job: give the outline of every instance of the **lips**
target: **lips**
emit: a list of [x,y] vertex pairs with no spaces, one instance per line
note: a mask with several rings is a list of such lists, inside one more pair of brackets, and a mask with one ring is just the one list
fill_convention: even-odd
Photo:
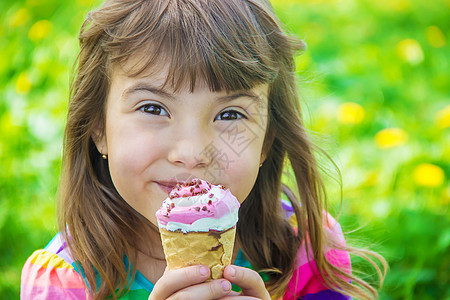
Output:
[[173,188],[176,184],[182,184],[186,182],[190,182],[193,178],[197,178],[193,174],[187,173],[180,173],[175,176],[167,179],[156,180],[155,182],[162,190],[168,194],[170,193]]
[[156,181],[155,183],[165,192],[169,194],[175,185],[181,182],[173,181]]
[[191,173],[185,172],[183,173],[177,173],[177,175],[169,177],[163,177],[154,181],[159,187],[162,190],[166,193],[169,194],[175,186],[175,185],[184,183],[189,182],[196,178],[202,178],[198,176]]

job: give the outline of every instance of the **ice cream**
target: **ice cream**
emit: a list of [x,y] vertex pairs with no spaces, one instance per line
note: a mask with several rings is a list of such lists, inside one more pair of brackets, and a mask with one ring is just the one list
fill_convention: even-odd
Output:
[[221,278],[225,266],[231,263],[235,236],[235,230],[238,217],[239,202],[229,190],[220,185],[213,185],[203,180],[195,179],[188,183],[177,184],[173,189],[156,214],[168,267],[170,270],[197,264],[204,264],[210,267],[212,279]]

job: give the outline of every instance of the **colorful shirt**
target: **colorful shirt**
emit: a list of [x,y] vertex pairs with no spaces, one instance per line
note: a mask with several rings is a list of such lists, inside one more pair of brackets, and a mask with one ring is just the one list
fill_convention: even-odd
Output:
[[[34,252],[28,259],[23,267],[21,281],[21,299],[93,299],[86,287],[84,278],[70,254],[66,242],[62,239],[62,235],[58,233],[45,248]],[[312,255],[307,255],[304,243],[298,251],[295,269],[283,299],[322,300],[326,299],[345,300],[350,298],[325,287],[322,280],[318,277],[319,272],[313,259],[309,259]],[[147,299],[155,286],[138,271],[131,285],[130,291],[119,299]],[[325,256],[334,265],[351,273],[350,258],[347,252],[335,249],[326,249]],[[328,220],[325,224],[326,231],[338,242],[345,243],[339,224],[328,214]],[[251,265],[240,250],[234,265],[251,268]],[[287,215],[291,220],[296,217],[285,207]]]

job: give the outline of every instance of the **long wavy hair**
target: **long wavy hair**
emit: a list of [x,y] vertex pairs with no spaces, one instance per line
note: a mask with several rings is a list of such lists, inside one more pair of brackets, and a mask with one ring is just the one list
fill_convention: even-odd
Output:
[[[269,83],[268,108],[268,125],[263,147],[266,158],[252,190],[240,209],[240,218],[237,228],[237,239],[243,252],[256,269],[267,274],[266,285],[272,296],[280,296],[286,291],[288,283],[293,274],[297,251],[304,241],[312,254],[321,277],[330,288],[361,299],[377,298],[376,289],[347,270],[334,266],[325,258],[324,249],[330,247],[347,250],[367,258],[378,272],[381,282],[384,276],[378,265],[366,256],[373,255],[385,267],[385,260],[375,253],[332,242],[325,234],[323,208],[327,198],[315,157],[316,149],[305,131],[298,100],[294,55],[305,48],[304,43],[285,32],[267,0],[111,0],[88,14],[79,34],[80,49],[72,83],[64,144],[63,167],[58,205],[59,226],[79,267],[83,269],[90,291],[98,300],[111,295],[115,298],[128,289],[126,278],[137,270],[124,266],[124,253],[135,267],[137,241],[142,238],[136,228],[157,229],[123,200],[113,185],[106,162],[95,147],[93,136],[104,130],[106,101],[113,66],[123,66],[133,58],[134,66],[126,71],[131,76],[161,70],[161,66],[169,66],[165,84],[177,89],[186,84],[192,92],[199,80],[206,82],[211,91],[250,89],[261,83]],[[279,198],[285,193],[295,212],[298,231],[294,230],[284,215]],[[292,168],[296,181],[297,195],[281,182],[282,173],[287,164]],[[101,282],[95,280],[100,275]]]

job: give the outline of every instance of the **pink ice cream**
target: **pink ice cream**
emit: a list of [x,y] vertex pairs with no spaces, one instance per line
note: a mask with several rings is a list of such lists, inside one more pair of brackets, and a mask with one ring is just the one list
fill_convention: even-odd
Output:
[[180,230],[183,232],[207,232],[210,230],[215,230],[219,231],[234,227],[238,219],[238,211],[240,204],[234,195],[227,189],[220,185],[212,185],[206,181],[199,179],[194,179],[190,182],[176,185],[170,193],[168,198],[164,201],[161,207],[156,213],[156,215],[159,227],[172,231]]

